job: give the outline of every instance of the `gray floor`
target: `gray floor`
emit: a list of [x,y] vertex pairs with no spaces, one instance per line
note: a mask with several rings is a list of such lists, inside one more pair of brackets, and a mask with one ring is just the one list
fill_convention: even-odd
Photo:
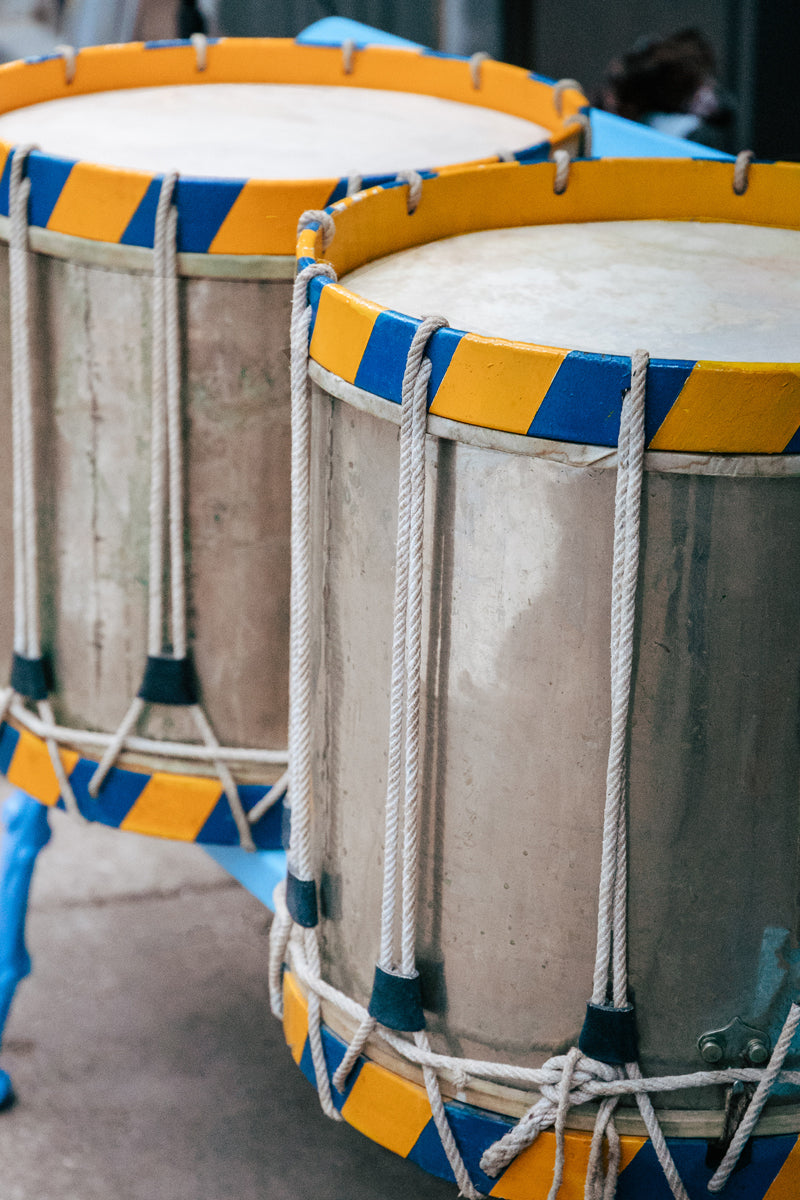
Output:
[[430,1177],[320,1113],[315,1094],[291,1060],[278,1022],[269,1014],[266,989],[268,912],[199,850],[92,827],[79,829],[57,812],[53,815],[54,838],[39,860],[29,921],[29,947],[35,959],[33,976],[21,985],[8,1026],[0,1062],[12,1074],[19,1099],[14,1108],[0,1115],[0,1200],[390,1200],[456,1200],[456,1188]]

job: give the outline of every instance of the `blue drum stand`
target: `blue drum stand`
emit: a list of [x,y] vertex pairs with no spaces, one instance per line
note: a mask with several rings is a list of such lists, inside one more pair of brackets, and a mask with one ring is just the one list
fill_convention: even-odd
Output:
[[[2,822],[5,828],[0,847],[0,1043],[16,989],[20,981],[30,973],[31,961],[25,942],[25,922],[30,885],[36,858],[51,836],[47,808],[20,791],[16,791],[6,801],[2,809]],[[0,1068],[0,1110],[10,1105],[14,1097],[11,1081],[7,1073]]]

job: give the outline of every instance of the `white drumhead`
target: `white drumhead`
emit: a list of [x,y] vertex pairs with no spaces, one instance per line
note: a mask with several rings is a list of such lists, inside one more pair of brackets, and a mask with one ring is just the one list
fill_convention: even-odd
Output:
[[347,287],[376,303],[415,316],[440,313],[456,328],[484,335],[596,353],[628,355],[639,347],[656,357],[722,361],[791,362],[800,359],[800,231],[720,223],[627,221],[511,228],[475,233],[431,243],[371,263],[342,278]]
[[229,178],[297,179],[339,177],[352,174],[391,174],[408,167],[422,168],[449,165],[492,156],[503,150],[517,150],[548,140],[548,131],[536,124],[494,110],[415,94],[358,88],[301,85],[211,84],[132,89],[78,96],[35,105],[0,115],[0,140],[15,144],[34,143],[46,153],[123,168]]

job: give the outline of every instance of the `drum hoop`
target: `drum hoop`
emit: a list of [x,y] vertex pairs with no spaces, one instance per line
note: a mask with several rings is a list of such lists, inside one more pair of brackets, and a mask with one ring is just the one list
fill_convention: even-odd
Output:
[[[316,221],[300,234],[297,247],[298,270],[324,258],[340,276],[374,259],[435,240],[481,230],[531,225],[650,219],[748,224],[800,229],[800,164],[753,163],[744,192],[733,190],[733,163],[705,160],[608,160],[573,161],[566,190],[554,192],[555,164],[505,164],[469,170],[448,170],[423,180],[421,198],[411,214],[407,209],[405,184],[389,184],[341,201],[328,207],[336,233],[324,250]],[[560,442],[616,447],[623,395],[630,383],[631,358],[494,338],[445,327],[434,334],[428,347],[433,369],[429,386],[429,414],[470,425]],[[800,363],[747,363],[653,358],[648,371],[647,449],[655,451],[716,455],[792,455],[800,451]],[[310,350],[313,361],[348,382],[399,405],[407,351],[420,320],[370,302],[337,283],[315,277],[307,290],[314,314]]]
[[[515,66],[489,61],[482,63],[478,88],[473,81],[468,59],[420,49],[373,46],[358,50],[346,71],[340,47],[307,45],[283,38],[210,38],[201,69],[192,40],[142,43],[85,48],[66,64],[61,53],[0,65],[0,113],[42,102],[105,91],[188,84],[251,83],[329,85],[415,93],[501,111],[534,122],[551,131],[550,139],[515,152],[515,160],[546,159],[555,147],[578,148],[581,121],[588,118],[588,101],[575,87],[556,89],[551,82]],[[219,179],[186,175],[178,181],[174,200],[179,212],[179,252],[215,255],[289,255],[294,249],[297,216],[307,208],[322,208],[347,193],[347,178],[285,180]],[[156,204],[163,175],[104,166],[33,150],[28,165],[31,189],[30,224],[60,233],[107,243],[152,247]],[[0,140],[0,215],[7,216],[11,145]],[[391,180],[394,176],[365,177],[367,187]],[[500,154],[481,161],[498,162]]]

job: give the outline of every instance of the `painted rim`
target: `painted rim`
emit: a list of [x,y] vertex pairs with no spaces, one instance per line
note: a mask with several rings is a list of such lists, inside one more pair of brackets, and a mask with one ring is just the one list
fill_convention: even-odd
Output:
[[[68,84],[64,58],[55,54],[0,66],[0,113],[42,102],[95,92],[181,84],[242,83],[315,84],[417,93],[498,110],[530,120],[552,131],[551,139],[516,152],[519,160],[546,159],[554,147],[568,143],[576,147],[580,134],[572,118],[589,113],[586,98],[572,87],[563,90],[557,112],[552,84],[524,70],[492,61],[481,63],[480,88],[473,87],[468,59],[439,55],[432,51],[373,46],[356,51],[350,73],[345,73],[341,48],[300,44],[291,39],[229,39],[208,39],[206,68],[198,71],[196,50],[190,41],[169,41],[86,48],[76,55],[74,77]],[[260,180],[200,178],[187,175],[178,179],[173,200],[178,209],[178,251],[185,253],[236,255],[281,255],[293,252],[297,218],[305,209],[325,207],[346,193],[347,179]],[[31,184],[30,224],[75,237],[125,245],[152,247],[156,205],[163,176],[83,162],[33,150],[26,165]],[[0,141],[0,215],[8,216],[9,145]],[[392,177],[366,177],[367,186],[384,182]]]
[[[219,779],[164,770],[154,772],[117,765],[111,769],[97,799],[89,795],[88,784],[99,763],[71,749],[60,748],[60,756],[82,815],[88,820],[130,832],[202,844],[239,846],[240,837]],[[0,772],[12,784],[46,806],[65,807],[45,740],[6,721],[0,724]],[[282,802],[278,800],[250,829],[257,849],[278,849],[281,845]],[[239,784],[238,791],[244,812],[248,813],[272,790],[269,784]]]
[[[745,193],[733,191],[733,164],[709,160],[609,159],[572,162],[566,191],[555,194],[553,164],[506,164],[445,172],[423,181],[420,201],[413,213],[408,213],[406,185],[390,184],[329,205],[336,233],[325,250],[316,221],[298,237],[298,269],[323,260],[331,263],[340,277],[368,261],[438,239],[487,229],[556,223],[647,219],[727,222],[800,229],[800,164],[752,164]],[[431,415],[490,429],[556,441],[606,446],[617,445],[623,392],[629,387],[631,358],[490,338],[446,327],[434,335],[427,350],[432,363],[428,402]],[[800,363],[744,363],[652,358],[648,372],[647,446],[651,450],[713,454],[793,454],[800,451]],[[398,404],[406,356],[419,320],[379,306],[326,279],[315,278],[307,288],[313,316],[310,352],[312,360],[346,382]]]
[[[455,1182],[433,1121],[425,1089],[361,1055],[342,1094],[331,1083],[331,1096],[343,1119],[372,1140],[439,1177]],[[474,1185],[485,1194],[505,1200],[546,1200],[552,1183],[556,1135],[546,1130],[494,1180],[480,1171],[479,1162],[484,1150],[516,1124],[512,1118],[447,1099],[445,1107],[452,1132]],[[740,1200],[790,1200],[800,1194],[800,1140],[796,1133],[752,1138],[751,1160],[736,1172],[724,1193]],[[616,1200],[671,1200],[671,1193],[649,1138],[622,1134],[620,1140],[623,1153]],[[308,1037],[307,1002],[293,973],[284,974],[284,1035],[296,1064],[315,1087],[316,1079]],[[707,1185],[715,1170],[705,1165],[709,1142],[703,1138],[669,1138],[667,1143],[692,1200],[708,1197]],[[566,1133],[564,1180],[558,1200],[584,1200],[585,1179],[592,1133],[575,1130]],[[323,1024],[321,1032],[328,1073],[331,1079],[347,1048],[346,1043]]]

